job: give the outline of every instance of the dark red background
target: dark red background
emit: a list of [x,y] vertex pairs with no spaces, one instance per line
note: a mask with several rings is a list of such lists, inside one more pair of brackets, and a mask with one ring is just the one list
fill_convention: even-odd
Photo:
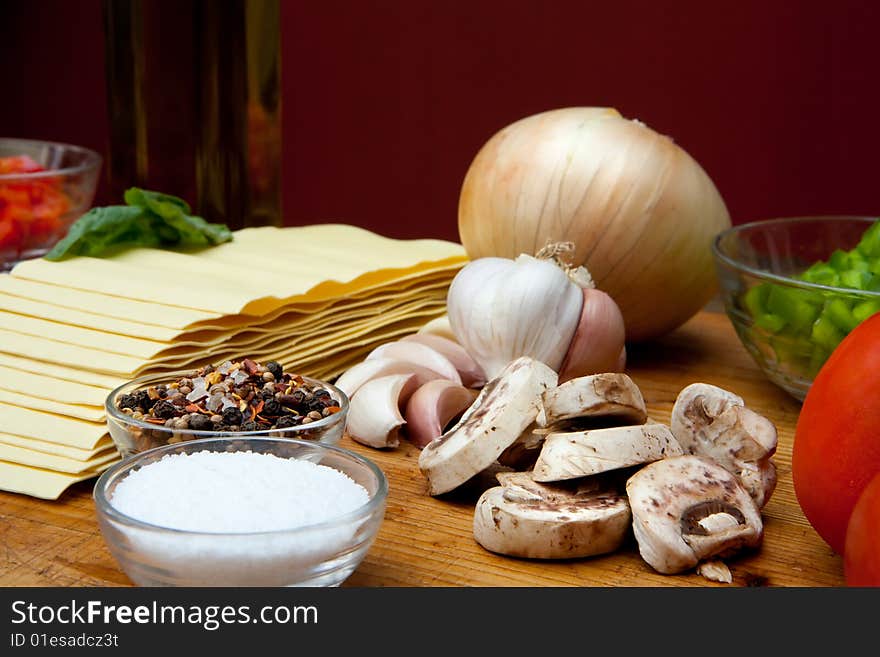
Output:
[[[609,105],[673,137],[705,167],[721,191],[736,223],[784,215],[838,213],[875,214],[880,212],[875,170],[880,144],[876,40],[880,25],[880,3],[850,0],[832,2],[714,2],[680,0],[676,3],[484,0],[441,2],[425,0],[326,0],[306,2],[282,0],[283,152],[283,205],[286,224],[338,221],[361,225],[390,235],[457,238],[456,215],[460,183],[475,152],[497,129],[530,113],[570,105]],[[101,0],[0,2],[0,135],[67,140],[107,151]]]

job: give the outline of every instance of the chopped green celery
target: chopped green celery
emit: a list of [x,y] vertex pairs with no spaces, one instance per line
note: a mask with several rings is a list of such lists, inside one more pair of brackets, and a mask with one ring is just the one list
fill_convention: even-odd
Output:
[[811,336],[815,343],[829,350],[833,350],[845,336],[845,333],[840,329],[829,319],[821,315],[814,323],[811,332]]
[[875,257],[880,256],[880,221],[875,221],[865,232],[855,250],[864,256],[869,257]]
[[831,354],[831,350],[826,349],[817,345],[814,349],[810,357],[809,363],[807,367],[807,375],[811,378],[815,378],[819,371]]
[[[752,288],[741,297],[742,306],[752,317],[757,331],[762,331],[777,360],[793,371],[808,370],[810,375],[814,375],[845,336],[868,317],[880,312],[880,300],[855,300],[852,293],[821,292],[765,283]],[[841,288],[880,292],[880,218],[864,231],[858,246],[849,251],[837,249],[824,261],[815,262],[797,278],[811,283]]]
[[800,337],[787,333],[782,333],[770,337],[768,341],[774,352],[777,362],[789,364],[794,366],[802,363],[806,364],[817,347],[808,337]]
[[756,325],[774,334],[780,332],[787,324],[786,320],[778,315],[770,313],[766,313],[757,316],[755,320]]
[[808,291],[773,285],[768,294],[766,306],[768,312],[780,316],[795,332],[806,331],[819,315],[821,304],[817,299],[814,293]]
[[880,301],[869,300],[855,304],[852,309],[852,313],[855,319],[859,322],[863,321],[880,310]]
[[840,273],[840,285],[843,287],[862,290],[868,289],[872,281],[873,277],[868,271],[859,271],[854,269],[846,271]]
[[848,300],[840,297],[834,297],[827,302],[821,316],[827,319],[843,332],[847,333],[860,323],[852,313],[851,304]]
[[770,287],[767,283],[763,283],[749,289],[742,297],[742,303],[753,318],[757,318],[766,312],[766,301]]
[[[828,265],[839,272],[847,270],[849,267],[849,254],[841,249],[836,249],[829,258]],[[817,265],[822,264],[820,261]]]
[[837,286],[840,284],[838,271],[830,265],[820,262],[813,265],[802,274],[803,280],[813,283],[831,286]]

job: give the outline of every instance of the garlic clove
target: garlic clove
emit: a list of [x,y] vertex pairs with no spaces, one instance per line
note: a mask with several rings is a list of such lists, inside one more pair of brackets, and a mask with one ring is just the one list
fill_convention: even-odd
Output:
[[626,347],[624,346],[621,351],[618,357],[616,368],[614,371],[619,372],[624,372],[626,367],[627,360],[627,356]]
[[578,324],[560,369],[560,383],[577,377],[591,374],[622,371],[625,360],[625,328],[623,316],[615,301],[606,293],[598,289],[583,288],[583,303]]
[[336,387],[343,391],[349,398],[353,398],[360,388],[369,381],[376,378],[393,374],[414,374],[421,385],[435,379],[444,378],[440,374],[428,368],[411,362],[387,358],[375,358],[369,360],[365,360],[353,366],[340,376],[335,383]]
[[406,422],[400,411],[401,407],[413,393],[418,386],[416,374],[393,374],[372,379],[363,384],[351,400],[346,425],[346,430],[350,437],[358,443],[377,448],[396,447],[399,443],[399,430]]
[[395,341],[380,345],[368,354],[365,360],[371,360],[379,358],[384,358],[410,362],[437,372],[442,377],[458,384],[462,382],[458,371],[451,361],[439,352],[427,345],[416,342]]
[[478,395],[476,391],[447,380],[437,379],[420,386],[409,399],[404,415],[407,422],[406,435],[417,447],[423,447],[442,434],[445,428],[450,422],[469,408]]
[[457,342],[437,334],[417,333],[403,337],[400,341],[411,342],[418,342],[434,349],[448,359],[457,370],[462,382],[465,387],[478,388],[485,384],[486,380],[485,374],[482,369],[464,348]]
[[443,315],[428,322],[418,330],[418,334],[423,335],[437,335],[453,341],[458,341],[451,327],[448,315]]

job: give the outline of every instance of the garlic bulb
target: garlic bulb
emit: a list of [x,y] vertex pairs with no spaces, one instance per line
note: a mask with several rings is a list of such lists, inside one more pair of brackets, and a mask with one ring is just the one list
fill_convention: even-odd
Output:
[[483,369],[488,379],[494,378],[509,363],[522,356],[528,356],[542,362],[559,373],[561,380],[592,373],[622,369],[625,333],[622,316],[614,301],[606,294],[592,287],[592,281],[583,267],[570,271],[556,258],[534,257],[523,253],[514,260],[496,257],[479,258],[468,263],[454,278],[447,295],[447,309],[450,325],[458,341]]

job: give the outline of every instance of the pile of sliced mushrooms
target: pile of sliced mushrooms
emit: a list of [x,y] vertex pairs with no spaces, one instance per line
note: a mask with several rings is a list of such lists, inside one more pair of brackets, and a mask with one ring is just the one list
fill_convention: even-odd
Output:
[[396,447],[403,435],[421,449],[417,466],[427,479],[429,495],[442,496],[480,475],[494,473],[497,484],[483,491],[475,507],[473,530],[475,541],[490,552],[522,558],[563,559],[590,557],[615,551],[622,545],[631,527],[642,559],[660,574],[679,574],[694,569],[708,579],[730,583],[733,576],[723,560],[743,549],[759,547],[763,537],[762,510],[776,487],[776,469],[772,459],[777,443],[776,427],[769,420],[749,409],[738,395],[708,383],[694,383],[679,391],[668,425],[650,420],[641,391],[625,372],[606,372],[581,376],[561,382],[556,371],[528,355],[515,359],[487,382],[480,368],[442,322],[429,324],[419,333],[382,346],[339,378],[337,384],[352,399],[346,428],[353,440],[377,448]]

